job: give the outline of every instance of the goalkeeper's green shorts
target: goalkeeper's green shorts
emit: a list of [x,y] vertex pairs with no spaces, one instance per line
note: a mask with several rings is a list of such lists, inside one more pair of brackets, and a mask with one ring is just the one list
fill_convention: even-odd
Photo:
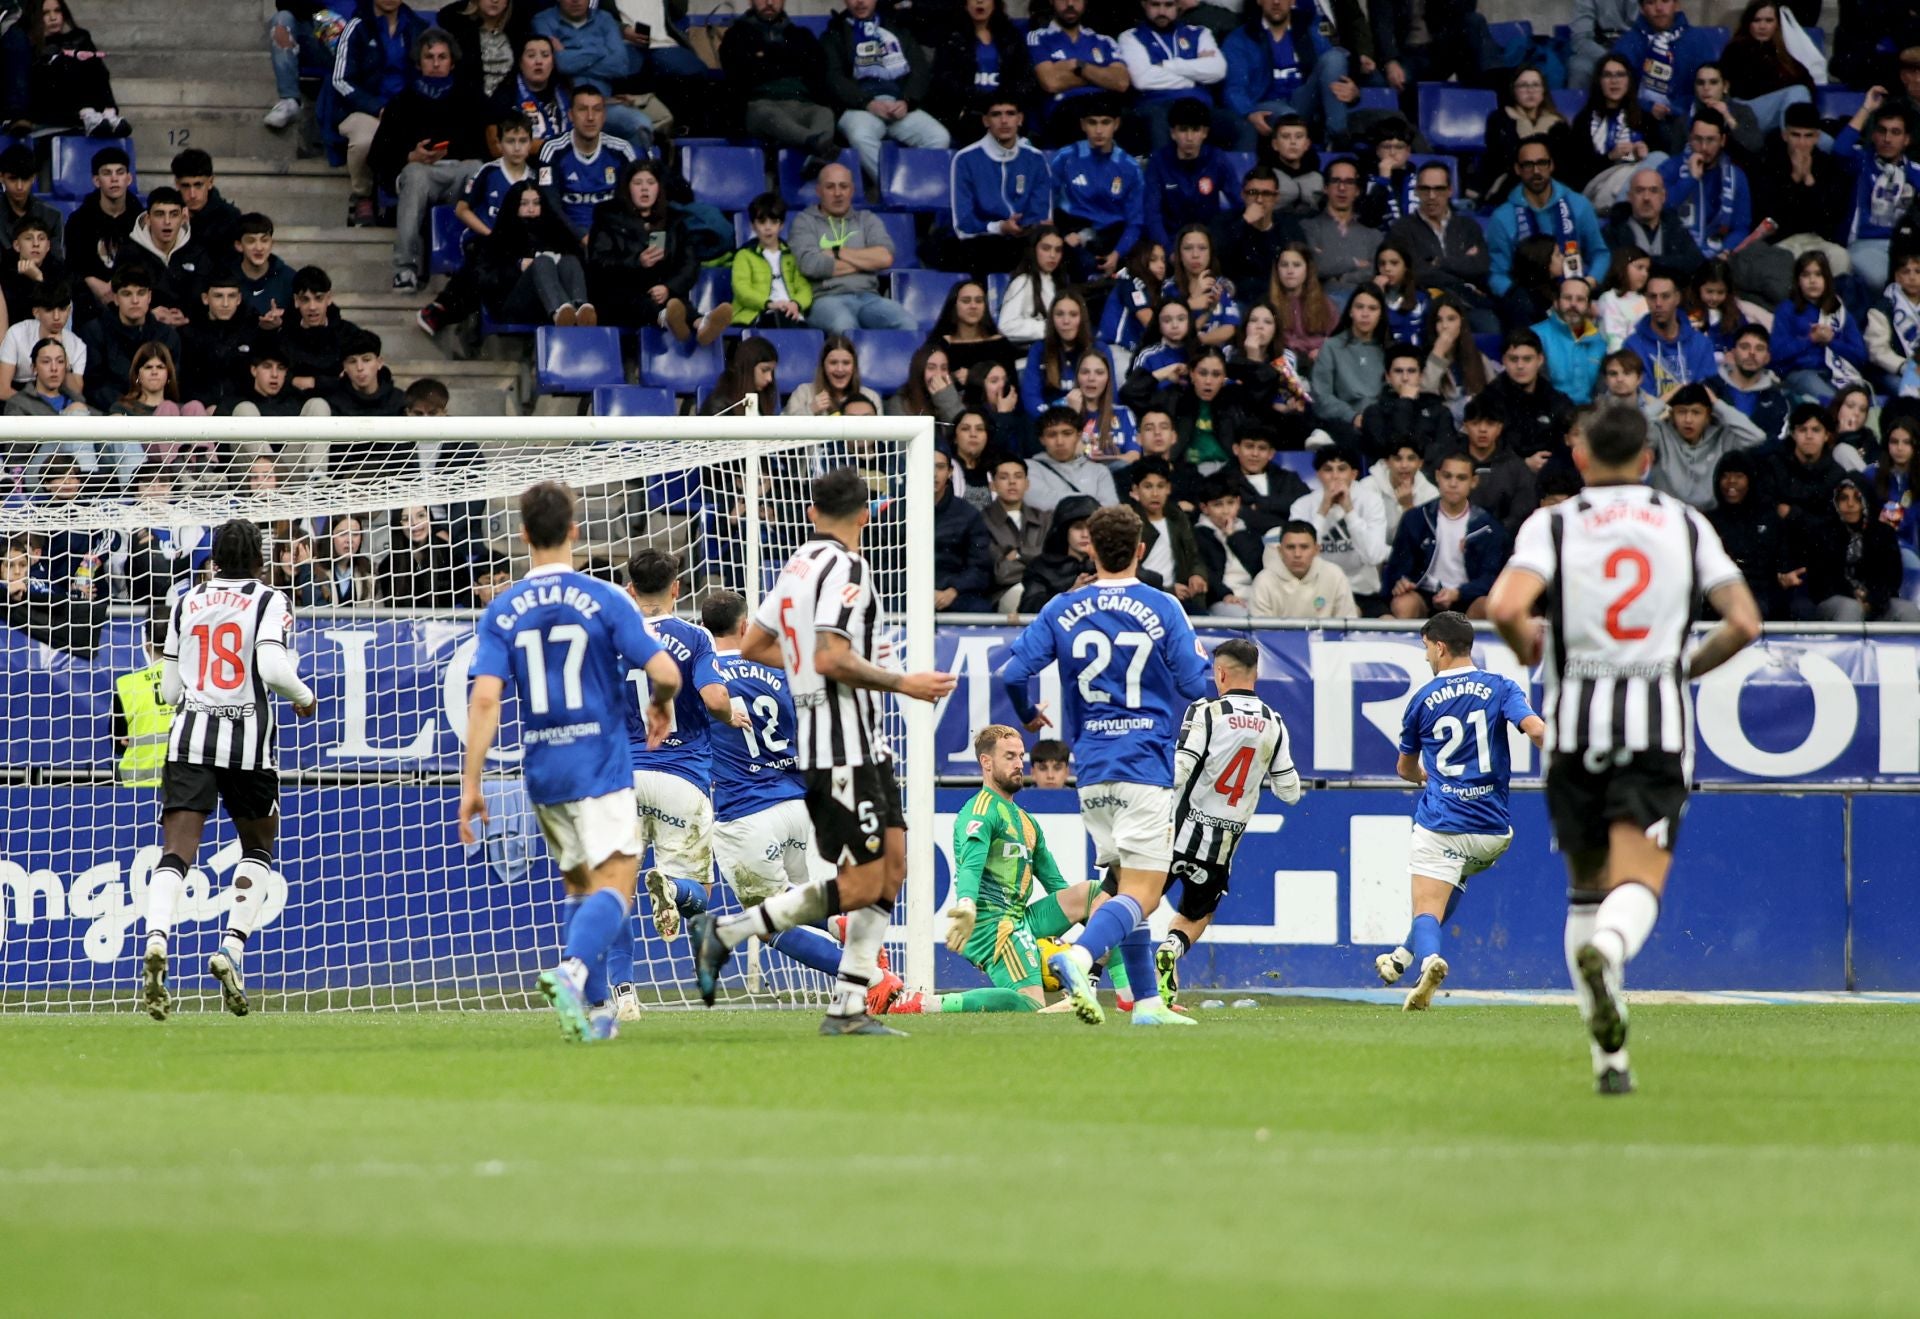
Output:
[[1026,924],[1006,915],[997,915],[990,912],[982,914],[963,952],[967,960],[986,973],[995,987],[1015,990],[1041,986],[1042,981],[1039,951],[1033,934]]

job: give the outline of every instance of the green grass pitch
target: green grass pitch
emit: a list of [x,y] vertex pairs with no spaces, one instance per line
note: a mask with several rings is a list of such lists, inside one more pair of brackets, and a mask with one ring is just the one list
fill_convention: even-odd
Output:
[[1913,1315],[1920,1306],[1920,1008],[1647,1006],[1635,1010],[1633,1052],[1643,1091],[1629,1100],[1595,1098],[1574,1013],[1563,1007],[1453,1007],[1415,1018],[1370,1005],[1282,999],[1254,1010],[1213,1012],[1193,1031],[1090,1030],[1062,1017],[900,1019],[911,1040],[821,1040],[803,1013],[654,1013],[608,1046],[565,1046],[544,1013],[182,1016],[163,1026],[128,1015],[0,1018],[0,1314],[193,1316],[554,1314],[927,1316],[1114,1315]]

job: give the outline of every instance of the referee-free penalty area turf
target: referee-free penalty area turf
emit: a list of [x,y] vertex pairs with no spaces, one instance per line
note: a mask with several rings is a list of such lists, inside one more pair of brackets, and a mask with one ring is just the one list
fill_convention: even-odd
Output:
[[1254,1009],[1205,1012],[1199,1030],[1088,1029],[1062,1016],[901,1018],[912,1039],[819,1039],[810,1013],[652,1013],[607,1046],[565,1046],[545,1013],[180,1016],[162,1026],[132,1015],[0,1017],[0,1315],[284,1316],[565,1314],[910,1316],[1073,1315],[1913,1315],[1920,1305],[1920,1007],[1637,1007],[1631,1045],[1642,1092],[1621,1100],[1592,1094],[1586,1046],[1569,1007],[1454,1007],[1416,1017],[1376,1005],[1280,998]]

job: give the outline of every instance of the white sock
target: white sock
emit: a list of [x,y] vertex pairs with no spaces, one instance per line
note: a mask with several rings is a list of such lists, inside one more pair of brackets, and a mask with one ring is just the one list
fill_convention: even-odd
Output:
[[150,944],[156,937],[163,943],[171,931],[178,899],[184,875],[164,866],[151,871],[148,880],[145,925]]
[[578,958],[570,958],[563,960],[560,968],[577,990],[583,993],[587,977],[587,969],[584,961]]
[[88,132],[90,132],[101,123],[104,117],[100,111],[92,109],[81,109],[79,112],[82,128]]
[[878,906],[870,906],[848,913],[845,939],[831,1015],[854,1015],[866,1011],[866,990],[878,980],[877,957],[892,919],[890,912]]
[[1591,1024],[1594,1000],[1578,968],[1576,954],[1592,939],[1599,903],[1576,902],[1569,905],[1564,932],[1564,951],[1567,968],[1575,993],[1582,1022]]
[[1132,1011],[1136,1013],[1164,1010],[1164,1004],[1157,992],[1151,995],[1135,999]]
[[790,888],[737,916],[725,918],[716,923],[716,933],[724,946],[732,950],[753,936],[768,939],[785,930],[815,923],[825,919],[828,913],[827,893],[823,883],[816,882]]
[[238,953],[244,946],[247,937],[253,932],[263,908],[271,872],[270,859],[250,853],[243,857],[236,867],[232,892],[233,898],[226,932],[221,946],[231,953]]
[[1176,961],[1183,956],[1190,946],[1178,938],[1170,934],[1160,945],[1160,949],[1170,951]]
[[1652,932],[1658,916],[1659,899],[1649,887],[1636,881],[1628,881],[1614,886],[1599,906],[1591,941],[1608,959],[1615,972],[1620,973],[1639,952]]

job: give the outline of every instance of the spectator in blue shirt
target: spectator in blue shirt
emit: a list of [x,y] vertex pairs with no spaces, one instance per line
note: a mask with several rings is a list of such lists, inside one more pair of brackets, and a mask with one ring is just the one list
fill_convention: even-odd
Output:
[[[560,77],[574,83],[589,79],[610,90],[631,71],[629,48],[616,15],[594,6],[593,0],[558,0],[555,6],[534,15],[533,32],[551,39],[556,50],[556,66]],[[637,153],[648,154],[654,135],[653,122],[644,112],[608,99],[605,104],[605,121],[608,133],[629,143]]]
[[1249,149],[1271,138],[1274,119],[1288,111],[1306,118],[1315,139],[1342,144],[1347,135],[1347,114],[1359,97],[1358,87],[1349,75],[1348,52],[1333,46],[1320,30],[1311,7],[1297,8],[1295,0],[1258,0],[1260,21],[1247,23],[1226,38],[1221,51],[1228,64],[1223,90],[1226,106],[1242,119],[1236,149]]
[[[1884,103],[1884,90],[1875,86],[1834,143],[1834,157],[1853,173],[1852,196],[1844,233],[1852,274],[1863,304],[1868,305],[1885,289],[1890,277],[1889,238],[1920,192],[1920,166],[1908,157],[1913,126],[1902,108]],[[1871,121],[1871,142],[1861,137]]]
[[1171,251],[1173,235],[1190,224],[1209,225],[1219,216],[1238,207],[1238,170],[1232,160],[1208,142],[1212,117],[1203,102],[1190,98],[1175,102],[1165,117],[1173,140],[1153,153],[1146,166],[1143,217],[1147,237]]
[[1053,158],[1052,171],[1056,227],[1061,230],[1080,279],[1115,276],[1125,255],[1143,233],[1144,174],[1132,157],[1115,148],[1114,141],[1120,121],[1116,97],[1103,94],[1078,100],[1082,141],[1060,149]]
[[1610,259],[1596,215],[1585,197],[1554,181],[1554,161],[1545,140],[1537,138],[1522,139],[1515,153],[1515,171],[1522,182],[1495,209],[1486,229],[1490,263],[1489,286],[1495,297],[1505,295],[1512,284],[1515,251],[1521,240],[1538,235],[1550,236],[1563,257],[1563,275],[1583,275],[1596,282],[1604,281]]
[[1238,132],[1239,120],[1229,111],[1215,103],[1213,89],[1225,80],[1227,66],[1211,32],[1198,24],[1181,22],[1182,12],[1179,0],[1140,0],[1145,21],[1120,36],[1118,45],[1132,81],[1138,114],[1133,123],[1150,151],[1165,146],[1172,125],[1170,110],[1193,98],[1206,110],[1223,141],[1231,141]]
[[1640,103],[1644,111],[1666,128],[1692,110],[1694,77],[1701,64],[1713,61],[1719,54],[1714,38],[1701,29],[1692,27],[1676,0],[1639,0],[1640,19],[1614,44],[1613,52],[1623,57],[1638,74]]
[[335,45],[333,70],[320,107],[321,124],[331,127],[336,140],[344,140],[350,181],[349,224],[369,227],[377,221],[373,171],[368,157],[386,105],[406,88],[414,71],[414,45],[429,24],[400,0],[361,0],[360,7],[343,29]]
[[1041,114],[1040,141],[1049,146],[1060,146],[1072,142],[1079,107],[1069,107],[1072,101],[1101,92],[1122,96],[1131,90],[1131,78],[1114,39],[1082,26],[1087,0],[1054,0],[1052,24],[1029,30],[1026,40],[1035,80],[1046,97]]
[[1697,247],[1709,259],[1725,255],[1745,239],[1752,227],[1751,193],[1746,176],[1727,153],[1728,127],[1719,113],[1701,106],[1694,113],[1685,153],[1671,157],[1659,167],[1670,201]]
[[950,166],[950,216],[953,240],[946,243],[940,268],[980,273],[1007,269],[1019,257],[1027,231],[1053,217],[1052,177],[1045,156],[1020,134],[1025,119],[1013,95],[995,92],[982,97],[977,101],[985,131],[977,141],[953,154]]

